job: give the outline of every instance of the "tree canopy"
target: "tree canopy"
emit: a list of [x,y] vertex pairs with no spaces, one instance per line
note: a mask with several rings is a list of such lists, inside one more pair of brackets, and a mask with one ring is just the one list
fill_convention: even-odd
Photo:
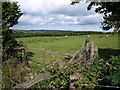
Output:
[[12,27],[18,23],[18,19],[20,18],[23,13],[21,11],[19,7],[19,5],[17,5],[17,2],[2,2],[2,40],[3,50],[2,48],[3,52],[3,62],[6,58],[10,58],[8,57],[13,56],[14,52],[14,47],[20,46],[20,45],[15,39],[12,35],[12,33],[13,31],[8,28]]
[[[101,14],[103,14],[103,19],[104,19],[102,23],[101,21],[102,29],[104,30],[108,30],[112,28],[114,28],[114,29],[119,31],[120,27],[120,1],[118,2],[113,1],[115,0],[111,1],[113,0],[106,0],[108,1],[104,0],[106,1],[100,0],[98,1],[100,2],[95,1],[97,2],[92,1],[94,2],[90,2],[92,0],[86,0],[87,4],[89,2],[89,4],[87,8],[87,10],[89,10],[93,7],[91,6],[97,6],[93,8],[95,8],[95,12]],[[76,0],[74,0],[74,2],[72,0],[70,1],[72,1],[71,5],[77,4],[76,3],[75,1],[78,1]],[[80,1],[81,1],[83,0],[78,0]]]
[[96,7],[95,8],[95,12],[98,13],[105,15],[103,17],[104,21],[102,22],[101,22],[103,30],[109,30],[111,28],[115,28],[113,29],[119,30],[120,26],[120,1],[118,2],[91,2],[87,8],[89,11],[92,7],[93,6],[98,6]]
[[18,20],[23,13],[21,13],[21,11],[19,7],[19,5],[17,5],[17,2],[3,2],[2,5],[2,28],[4,29],[8,27],[8,28],[11,27],[12,27],[18,23]]

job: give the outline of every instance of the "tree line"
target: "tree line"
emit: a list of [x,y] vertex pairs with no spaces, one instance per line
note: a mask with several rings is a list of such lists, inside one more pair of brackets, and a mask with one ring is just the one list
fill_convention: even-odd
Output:
[[[43,31],[37,30],[39,31],[35,30],[36,31],[32,30],[28,31],[22,30],[13,30],[13,31],[12,35],[16,38],[25,37],[30,37],[43,36],[65,36],[65,37],[69,36],[73,36],[86,35],[93,35],[91,34],[97,35],[105,33],[104,32],[100,32],[90,31],[59,31],[55,30],[57,31],[49,30],[41,30]],[[107,34],[110,34],[112,32],[107,32]]]

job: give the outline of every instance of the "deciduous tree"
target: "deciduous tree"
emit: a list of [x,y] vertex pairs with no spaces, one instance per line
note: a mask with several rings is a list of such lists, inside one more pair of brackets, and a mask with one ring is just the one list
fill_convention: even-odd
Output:
[[17,5],[17,2],[2,2],[2,40],[3,50],[2,48],[3,52],[2,51],[3,55],[3,61],[7,59],[12,56],[14,56],[15,52],[14,54],[15,51],[14,50],[15,47],[20,46],[20,45],[15,39],[12,35],[12,32],[14,32],[10,29],[8,28],[12,27],[18,23],[18,19],[20,18],[23,13],[21,11],[19,7],[19,5]]
[[95,10],[96,13],[103,14],[103,19],[104,19],[102,23],[101,21],[101,23],[103,30],[108,30],[112,28],[113,28],[118,31],[120,30],[120,1],[118,2],[113,1],[115,0],[70,0],[72,1],[71,5],[73,5],[79,2],[76,1],[85,1],[90,4],[88,5],[87,9],[89,10],[93,7],[91,6],[94,6]]
[[104,21],[102,22],[101,22],[103,30],[109,30],[111,28],[115,28],[113,29],[119,30],[120,28],[120,1],[118,2],[91,2],[87,8],[89,11],[92,7],[93,6],[98,6],[96,7],[95,8],[95,12],[98,13],[105,15],[103,17]]

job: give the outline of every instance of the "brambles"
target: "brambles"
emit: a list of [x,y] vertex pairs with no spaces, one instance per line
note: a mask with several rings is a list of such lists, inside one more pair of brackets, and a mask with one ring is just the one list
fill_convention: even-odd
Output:
[[108,60],[108,64],[110,65],[106,65],[106,69],[107,67],[106,72],[104,69],[104,73],[105,75],[103,79],[100,83],[100,84],[111,85],[116,86],[120,86],[120,81],[119,83],[120,79],[120,55],[118,56],[110,56],[112,57]]

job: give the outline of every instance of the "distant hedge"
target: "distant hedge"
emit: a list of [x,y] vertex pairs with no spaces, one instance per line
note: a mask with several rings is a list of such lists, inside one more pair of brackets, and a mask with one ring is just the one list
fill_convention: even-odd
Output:
[[40,30],[42,31],[38,30],[39,31],[35,30],[36,31],[32,30],[27,31],[25,30],[13,30],[13,36],[16,38],[25,37],[29,37],[42,36],[72,36],[85,35],[98,34],[103,34],[103,32],[99,32],[87,31],[59,31],[55,30],[57,31],[51,30]]

